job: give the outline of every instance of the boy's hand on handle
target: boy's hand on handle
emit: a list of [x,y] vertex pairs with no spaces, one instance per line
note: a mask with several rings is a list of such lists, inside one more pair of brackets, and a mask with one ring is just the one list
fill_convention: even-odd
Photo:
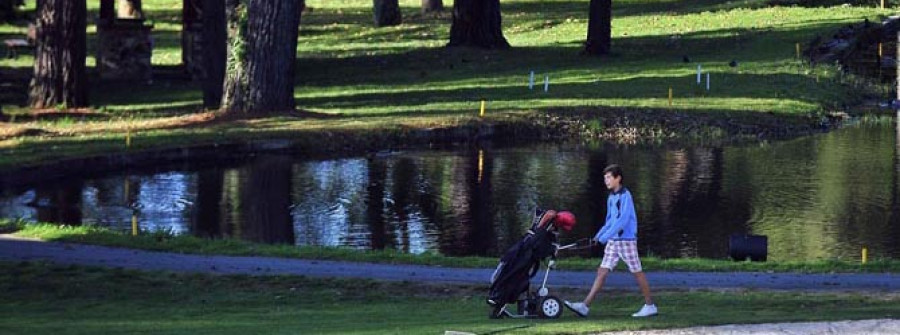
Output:
[[600,238],[602,231],[602,230],[597,233],[591,239],[591,243],[602,244],[604,243],[600,240]]

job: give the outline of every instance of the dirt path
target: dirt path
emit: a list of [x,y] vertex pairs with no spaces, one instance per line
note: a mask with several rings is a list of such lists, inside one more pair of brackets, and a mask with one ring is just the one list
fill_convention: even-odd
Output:
[[[487,285],[493,269],[448,268],[431,266],[380,264],[276,258],[272,257],[246,257],[181,254],[65,243],[47,242],[0,234],[0,260],[13,261],[48,261],[56,263],[116,267],[143,270],[158,270],[218,274],[281,275],[301,275],[315,277],[366,278],[379,280],[437,282]],[[655,272],[651,270],[648,274],[652,287],[662,289],[763,289],[786,290],[895,292],[900,290],[900,274],[830,274]],[[552,271],[548,281],[551,286],[585,288],[593,281],[594,273],[590,271]],[[624,271],[611,274],[606,283],[606,288],[636,290],[633,277]],[[543,270],[534,280],[543,279]]]

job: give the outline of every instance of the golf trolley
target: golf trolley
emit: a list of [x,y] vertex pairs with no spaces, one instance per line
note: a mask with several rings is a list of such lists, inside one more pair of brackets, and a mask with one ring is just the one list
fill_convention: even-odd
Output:
[[[546,285],[550,270],[554,268],[556,255],[559,250],[570,248],[576,244],[560,247],[557,242],[559,228],[570,230],[575,224],[574,215],[567,211],[562,211],[552,216],[546,216],[548,212],[536,208],[531,227],[519,242],[506,250],[491,278],[491,287],[486,301],[492,308],[489,318],[513,317],[518,318],[532,317],[557,318],[562,314],[562,300],[550,294]],[[539,271],[542,263],[549,258],[541,287],[536,291],[530,291],[531,280]],[[516,313],[511,312],[508,308],[513,302],[517,306]]]

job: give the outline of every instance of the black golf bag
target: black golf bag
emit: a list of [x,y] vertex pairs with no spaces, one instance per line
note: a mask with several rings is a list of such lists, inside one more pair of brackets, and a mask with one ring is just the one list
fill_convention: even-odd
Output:
[[[545,212],[537,209],[531,227],[522,239],[506,251],[492,277],[487,303],[492,306],[490,318],[500,318],[505,316],[516,317],[534,317],[557,318],[561,313],[561,304],[559,299],[548,295],[546,287],[547,276],[556,256],[558,245],[556,228],[552,221],[541,227],[540,222]],[[547,272],[540,290],[536,292],[529,292],[531,279],[536,275],[540,268],[541,263],[549,257],[553,258],[548,265]],[[514,314],[507,310],[507,305],[516,302],[518,314]]]

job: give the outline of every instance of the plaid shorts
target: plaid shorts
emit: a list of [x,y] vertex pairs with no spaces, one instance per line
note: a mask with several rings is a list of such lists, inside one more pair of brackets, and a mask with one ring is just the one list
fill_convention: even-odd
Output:
[[638,255],[637,246],[637,241],[631,240],[610,240],[606,245],[603,258],[600,267],[608,269],[611,271],[617,266],[620,258],[624,260],[631,273],[642,272],[642,266]]

